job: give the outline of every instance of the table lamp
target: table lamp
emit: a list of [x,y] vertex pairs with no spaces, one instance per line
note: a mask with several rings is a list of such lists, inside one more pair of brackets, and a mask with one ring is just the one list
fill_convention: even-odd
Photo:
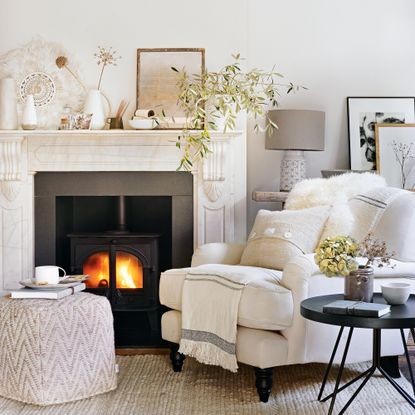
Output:
[[285,150],[284,158],[281,163],[280,191],[290,191],[296,183],[306,178],[306,164],[304,156],[304,151],[324,151],[324,145],[325,119],[325,113],[321,111],[307,110],[288,110],[270,110],[267,116],[279,127],[274,129],[272,134],[266,138],[266,149],[281,150]]

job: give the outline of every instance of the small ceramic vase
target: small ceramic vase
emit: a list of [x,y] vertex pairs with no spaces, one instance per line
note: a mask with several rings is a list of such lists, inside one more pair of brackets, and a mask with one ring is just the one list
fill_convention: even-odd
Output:
[[84,114],[92,114],[91,124],[90,125],[90,129],[96,130],[103,129],[106,124],[107,119],[106,114],[104,109],[104,105],[102,93],[100,91],[95,89],[92,89],[88,91],[84,107]]
[[351,271],[349,275],[345,277],[345,300],[351,300],[369,302],[373,302],[373,284],[374,286],[373,268],[366,268],[360,267],[356,271]]
[[23,109],[22,118],[22,128],[25,130],[31,130],[36,129],[37,125],[37,120],[36,107],[35,107],[33,95],[28,95],[25,102]]
[[5,78],[0,81],[0,129],[7,130],[14,130],[18,128],[17,104],[16,91],[16,87],[14,79],[10,78]]

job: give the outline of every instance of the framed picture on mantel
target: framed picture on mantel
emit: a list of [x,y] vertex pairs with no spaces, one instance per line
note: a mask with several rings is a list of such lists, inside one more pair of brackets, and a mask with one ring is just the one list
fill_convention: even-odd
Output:
[[378,124],[403,124],[415,122],[415,97],[347,97],[348,122],[350,157],[350,166],[352,170],[376,170],[376,155],[377,151],[375,137],[375,126]]
[[197,75],[201,76],[205,68],[205,50],[201,48],[158,48],[156,49],[137,49],[137,109],[153,110],[157,116],[163,111],[164,116],[160,123],[160,128],[182,128],[185,122],[185,115],[182,109],[178,105],[179,90],[177,84],[180,74],[171,68],[176,68],[178,71],[185,70],[188,75]]

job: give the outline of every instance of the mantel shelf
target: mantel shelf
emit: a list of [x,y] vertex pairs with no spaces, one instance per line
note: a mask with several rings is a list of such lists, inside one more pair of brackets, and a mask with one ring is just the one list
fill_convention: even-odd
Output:
[[[0,139],[4,137],[30,137],[34,136],[51,137],[77,137],[75,136],[84,137],[86,136],[91,137],[101,136],[106,137],[173,137],[180,135],[181,130],[153,129],[151,130],[0,130]],[[242,134],[242,131],[233,130],[225,132],[211,131],[210,132],[212,139],[219,139],[223,137],[229,138],[230,137],[236,137]]]

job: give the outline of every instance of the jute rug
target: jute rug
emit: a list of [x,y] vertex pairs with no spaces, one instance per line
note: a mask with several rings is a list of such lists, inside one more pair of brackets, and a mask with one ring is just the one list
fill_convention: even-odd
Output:
[[[186,359],[183,372],[173,373],[168,356],[146,356],[118,357],[120,368],[119,385],[116,391],[89,399],[68,404],[46,407],[38,407],[0,398],[0,415],[7,415],[180,415],[215,415],[304,414],[318,415],[327,413],[329,404],[315,401],[325,366],[315,364],[291,366],[274,369],[274,385],[270,400],[267,404],[260,403],[255,390],[253,368],[242,365],[237,374],[218,368],[200,364],[191,359]],[[380,376],[372,378],[349,409],[348,414],[376,414],[401,415],[414,413],[410,406]],[[339,411],[351,395],[354,389],[344,391],[338,396],[335,413]],[[349,365],[346,374],[349,378],[356,375],[357,371],[367,368],[365,364]],[[409,390],[409,383],[401,377],[400,384]],[[335,380],[331,379],[329,386],[333,386]]]

